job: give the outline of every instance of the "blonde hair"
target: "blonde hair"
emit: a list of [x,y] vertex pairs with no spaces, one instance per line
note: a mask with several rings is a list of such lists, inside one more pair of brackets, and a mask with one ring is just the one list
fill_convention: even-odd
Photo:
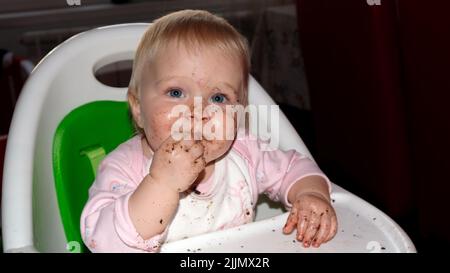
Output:
[[[183,45],[187,50],[198,49],[205,47],[216,49],[225,54],[235,57],[240,61],[243,77],[239,103],[245,106],[248,102],[248,86],[250,67],[250,55],[247,40],[232,26],[225,19],[202,10],[183,10],[168,14],[154,21],[147,30],[142,37],[136,52],[133,65],[133,69],[128,92],[138,95],[143,74],[145,70],[146,66],[150,65],[160,50],[173,41]],[[142,134],[142,130],[135,124],[136,129]]]

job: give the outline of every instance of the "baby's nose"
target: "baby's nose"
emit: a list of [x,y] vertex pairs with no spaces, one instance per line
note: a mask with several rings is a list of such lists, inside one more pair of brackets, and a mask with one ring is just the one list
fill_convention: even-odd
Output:
[[202,121],[204,122],[209,120],[210,118],[207,114],[203,112],[202,114],[191,113],[190,119],[191,118],[193,120],[198,121]]
[[191,118],[196,120],[197,121],[206,121],[209,119],[209,115],[204,111],[208,105],[207,100],[206,100],[201,96],[196,96],[193,101],[190,107],[191,111]]

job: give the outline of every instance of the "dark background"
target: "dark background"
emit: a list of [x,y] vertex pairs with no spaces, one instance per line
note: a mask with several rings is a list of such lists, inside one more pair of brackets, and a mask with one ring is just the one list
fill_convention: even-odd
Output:
[[447,250],[450,245],[450,222],[448,216],[449,169],[450,135],[450,82],[449,78],[450,52],[450,2],[413,0],[381,1],[381,5],[368,8],[363,1],[354,0],[340,1],[314,0],[297,0],[302,48],[310,90],[315,132],[316,156],[323,169],[341,185],[368,200],[394,218],[411,237],[419,251],[430,251]]
[[[14,52],[16,57],[36,63],[53,47],[74,34],[96,26],[127,22],[148,22],[165,13],[182,8],[206,9],[224,16],[247,37],[252,47],[252,73],[279,104],[298,131],[325,173],[337,184],[363,198],[389,215],[409,234],[419,252],[446,251],[450,245],[450,225],[447,200],[450,189],[448,176],[450,144],[450,109],[448,105],[450,98],[450,2],[445,0],[379,0],[353,0],[193,1],[114,1],[122,4],[109,3],[108,9],[91,14],[89,10],[90,5],[105,4],[106,0],[81,1],[81,7],[67,7],[65,1],[43,1],[41,6],[36,6],[37,1],[20,1],[13,7],[0,0],[0,49]],[[0,136],[0,160],[2,158],[11,116],[22,85],[26,78],[18,67],[10,67],[0,72]],[[128,84],[129,62],[112,73],[98,76],[103,80],[119,86]],[[268,10],[287,5],[297,16],[292,20],[276,21]],[[31,14],[35,11],[66,12],[68,16],[52,21],[52,16],[37,16],[21,17],[20,12]],[[281,65],[280,58],[289,46],[296,62]],[[72,9],[86,10],[87,16],[77,20]],[[149,2],[137,12],[131,8],[133,4]],[[43,30],[45,39],[35,42]],[[291,102],[292,95],[298,95],[299,101]],[[278,39],[274,32],[284,33]],[[286,30],[286,25],[292,27],[295,31]],[[275,70],[288,71],[277,74]]]

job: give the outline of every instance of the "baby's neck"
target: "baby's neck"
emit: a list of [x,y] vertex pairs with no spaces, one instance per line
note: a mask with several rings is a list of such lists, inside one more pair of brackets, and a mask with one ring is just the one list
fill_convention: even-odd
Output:
[[143,136],[141,136],[141,146],[145,157],[149,159],[150,158],[151,158],[154,152],[152,150],[148,144],[148,143],[145,137]]
[[[205,171],[202,171],[197,179],[198,180],[193,183],[196,185],[200,184],[208,180],[214,171],[215,167],[215,161],[212,161],[207,164],[204,170]],[[144,155],[147,159],[152,157],[154,153],[148,143],[145,137],[141,137],[141,144]]]

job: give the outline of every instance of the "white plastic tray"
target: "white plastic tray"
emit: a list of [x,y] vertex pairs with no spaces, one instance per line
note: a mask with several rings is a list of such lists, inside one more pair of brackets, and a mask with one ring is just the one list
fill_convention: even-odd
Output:
[[334,239],[318,248],[304,248],[295,238],[295,231],[289,235],[283,235],[282,229],[288,216],[288,212],[265,220],[259,221],[226,230],[214,232],[166,244],[162,246],[161,252],[233,252],[250,253],[273,252],[323,253],[334,252],[416,252],[414,245],[407,235],[395,222],[382,212],[363,200],[335,185],[332,197],[337,214],[339,223],[338,231]]

